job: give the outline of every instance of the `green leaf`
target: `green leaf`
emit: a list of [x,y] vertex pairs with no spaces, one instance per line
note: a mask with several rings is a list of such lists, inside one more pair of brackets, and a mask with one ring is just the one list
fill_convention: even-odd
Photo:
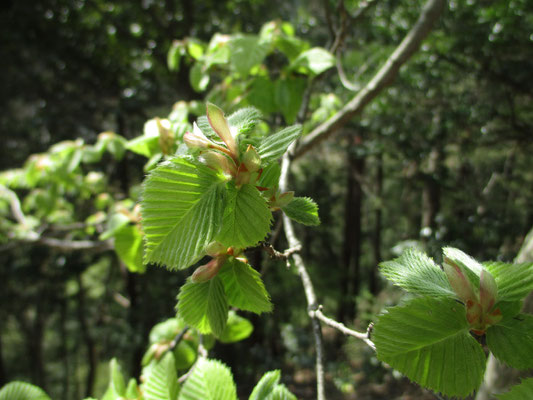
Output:
[[143,400],[176,400],[179,392],[179,386],[173,354],[169,352],[159,361],[153,361],[147,377],[143,386]]
[[141,393],[136,380],[134,378],[130,378],[126,390],[126,398],[131,399],[136,399],[140,397]]
[[189,368],[193,365],[197,355],[196,351],[188,341],[182,340],[176,347],[173,352],[175,360],[175,366],[177,370],[184,370]]
[[259,273],[249,265],[231,257],[222,268],[219,275],[224,284],[225,290],[227,294],[229,304],[243,310],[250,311],[258,314],[271,311],[272,307],[268,293],[265,288]]
[[250,103],[251,104],[259,109],[266,114],[270,114],[277,111],[277,107],[275,99],[276,92],[276,87],[274,83],[267,77],[257,77],[252,81],[249,93],[248,92],[247,98]]
[[114,357],[110,362],[110,386],[114,393],[118,396],[125,396],[126,388],[124,378],[122,374],[120,366]]
[[108,220],[106,229],[99,237],[100,240],[106,240],[110,238],[115,236],[121,229],[128,225],[132,221],[129,217],[124,214],[119,212],[112,215]]
[[513,386],[509,392],[497,395],[495,396],[500,400],[531,400],[533,397],[533,378],[523,379],[520,384]]
[[162,341],[169,341],[173,339],[184,327],[183,321],[181,321],[177,318],[173,317],[175,318],[170,318],[153,326],[150,332],[149,337],[149,343],[156,343]]
[[266,372],[254,388],[248,400],[266,400],[272,392],[277,385],[280,379],[280,370],[276,370],[272,371]]
[[25,382],[17,381],[12,382],[8,383],[0,389],[0,400],[51,400],[51,398],[40,388],[34,385]]
[[381,273],[390,281],[396,285],[411,293],[422,295],[456,298],[456,294],[451,287],[445,274],[437,264],[425,254],[417,250],[411,248],[404,251],[400,257],[380,264]]
[[265,199],[260,194],[258,190],[253,185],[245,184],[238,190],[233,184],[228,187],[227,205],[224,214],[222,222],[222,227],[217,237],[217,241],[228,247],[245,248],[252,246],[263,240],[270,230],[270,226],[272,218],[272,214]]
[[197,61],[194,64],[190,70],[189,74],[189,78],[192,88],[197,92],[203,92],[207,87],[209,83],[210,77],[208,73],[206,72],[202,63]]
[[281,168],[278,163],[274,162],[265,167],[262,172],[259,180],[257,183],[258,186],[270,188],[274,187],[278,187],[281,173]]
[[400,306],[390,308],[387,313],[381,316],[374,327],[373,340],[376,346],[378,359],[388,364],[422,386],[426,387],[449,396],[458,396],[465,397],[479,387],[483,378],[486,360],[482,347],[470,334],[464,306],[451,299],[437,299],[422,297],[413,299]]
[[139,225],[128,225],[119,230],[115,236],[114,247],[117,254],[122,261],[127,267],[130,272],[134,272],[144,273],[146,269],[145,265],[143,263],[143,238]]
[[228,367],[216,360],[212,360],[200,359],[196,365],[192,373],[187,379],[179,395],[179,400],[236,400],[237,396],[235,384],[231,372]]
[[197,329],[204,334],[213,332],[217,336],[222,334],[226,326],[228,313],[228,304],[223,284],[219,277],[216,276],[209,281],[201,283],[194,283],[189,279],[185,285],[183,285],[178,296],[178,312],[187,324]]
[[513,367],[519,369],[524,369],[533,368],[533,316],[528,314],[520,314],[514,317],[504,320],[500,324],[490,327],[487,331],[487,345],[496,358]]
[[300,54],[291,64],[289,68],[302,73],[310,73],[313,75],[317,75],[334,66],[335,64],[335,59],[332,54],[323,48],[315,47]]
[[160,151],[159,145],[159,141],[158,137],[140,136],[131,140],[127,143],[126,148],[134,153],[142,155],[148,158],[152,157],[154,155]]
[[237,135],[247,133],[253,130],[262,117],[260,111],[253,107],[247,107],[238,110],[232,114],[227,118],[229,125],[235,129]]
[[169,70],[173,72],[178,72],[180,67],[180,64],[182,47],[181,43],[173,43],[167,54],[167,65]]
[[307,84],[307,80],[302,78],[290,77],[280,79],[275,82],[275,99],[277,110],[281,112],[287,124],[291,124],[295,122],[299,111]]
[[297,400],[296,396],[295,396],[282,384],[278,384],[280,385],[275,386],[272,392],[269,396],[266,397],[266,400]]
[[219,230],[224,204],[224,188],[221,184],[221,177],[213,170],[199,163],[193,163],[183,158],[176,158],[168,162],[163,163],[153,170],[144,183],[141,206],[142,224],[145,235],[145,263],[151,262],[159,264],[164,264],[171,269],[175,268],[180,269],[186,268],[197,261],[204,255],[205,248],[212,240]]
[[253,67],[262,63],[268,52],[268,46],[264,43],[262,41],[260,37],[256,35],[236,35],[229,41],[230,53],[230,63],[235,70],[245,78]]
[[318,206],[311,198],[305,197],[295,197],[291,202],[282,208],[283,212],[290,218],[299,223],[310,226],[315,226],[320,224],[320,220],[318,214]]
[[232,310],[230,310],[226,327],[224,331],[219,338],[220,342],[225,343],[231,343],[240,341],[245,339],[249,337],[253,331],[253,325],[249,320],[238,315]]
[[286,152],[288,148],[301,134],[302,125],[293,125],[263,139],[258,149],[257,150],[261,158],[262,163],[265,164],[275,161],[281,157]]
[[533,289],[533,263],[510,264],[499,262],[487,262],[482,265],[494,276],[498,289],[498,298],[501,300],[514,301],[521,300],[527,296]]

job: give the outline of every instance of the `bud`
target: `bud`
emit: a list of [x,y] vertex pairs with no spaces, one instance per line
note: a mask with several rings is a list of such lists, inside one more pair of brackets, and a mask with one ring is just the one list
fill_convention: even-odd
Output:
[[496,302],[497,292],[497,286],[494,278],[489,272],[482,268],[480,275],[480,302],[482,309],[485,314],[489,313],[492,309]]
[[214,257],[215,257],[221,254],[225,254],[227,252],[227,248],[220,243],[215,241],[212,241],[206,248],[206,252],[209,256]]
[[226,260],[226,256],[220,256],[213,259],[208,263],[197,268],[192,275],[191,279],[193,283],[203,283],[208,281],[217,275],[220,269]]
[[201,154],[201,158],[206,165],[216,170],[221,170],[226,174],[231,176],[235,176],[237,169],[232,159],[218,152],[214,151],[208,151]]
[[193,148],[206,148],[210,147],[211,142],[203,133],[198,127],[195,122],[193,125],[193,132],[186,132],[183,137],[184,142],[186,143],[188,147]]
[[210,125],[220,138],[227,146],[232,156],[232,158],[237,159],[238,153],[238,148],[235,140],[223,112],[220,108],[215,105],[211,103],[207,103],[207,117]]
[[170,127],[170,121],[167,119],[162,120],[156,117],[156,121],[159,132],[159,138],[158,142],[162,152],[164,155],[168,155],[172,153],[172,149],[174,145],[174,134]]
[[248,147],[242,157],[242,163],[246,166],[247,170],[251,172],[255,172],[259,170],[260,169],[261,161],[260,156],[252,145],[248,145]]
[[466,304],[470,301],[474,302],[478,302],[478,298],[475,293],[470,282],[465,275],[460,267],[448,258],[445,258],[443,265],[444,272],[446,273],[448,280],[455,293],[457,294],[458,298]]

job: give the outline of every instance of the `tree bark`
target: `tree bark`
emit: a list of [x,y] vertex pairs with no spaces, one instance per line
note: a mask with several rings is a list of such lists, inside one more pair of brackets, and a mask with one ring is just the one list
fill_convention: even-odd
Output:
[[81,331],[81,334],[86,348],[87,354],[88,371],[86,378],[86,384],[85,397],[91,397],[93,392],[94,383],[97,364],[97,358],[96,347],[90,331],[88,322],[87,321],[87,311],[85,301],[85,291],[83,286],[80,271],[76,275],[78,286],[77,301],[78,299],[78,320]]
[[341,297],[337,317],[340,322],[345,322],[354,318],[356,314],[356,303],[355,298],[359,294],[360,284],[360,260],[361,244],[362,222],[361,224],[362,211],[363,191],[358,178],[364,174],[365,159],[357,155],[354,151],[355,146],[359,145],[361,141],[360,136],[351,137],[352,145],[348,147],[347,154],[347,180],[346,184],[347,190],[345,201],[345,219],[343,253],[343,271],[341,275]]
[[374,261],[371,271],[370,269],[369,286],[369,290],[375,297],[379,291],[378,266],[382,259],[381,250],[381,235],[383,211],[382,203],[383,189],[383,155],[381,152],[376,158],[376,186],[375,193],[379,203],[378,204],[374,213],[374,229],[372,241],[373,257]]

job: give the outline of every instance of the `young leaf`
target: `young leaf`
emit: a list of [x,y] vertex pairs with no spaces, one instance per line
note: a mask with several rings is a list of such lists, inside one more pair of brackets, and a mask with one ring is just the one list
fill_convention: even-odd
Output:
[[248,400],[266,400],[271,393],[278,384],[280,377],[280,370],[273,370],[275,371],[270,371],[264,374],[263,376],[254,388]]
[[519,369],[524,369],[533,368],[533,316],[526,314],[520,314],[512,318],[504,320],[500,324],[490,327],[487,331],[487,345],[496,358],[513,367]]
[[290,203],[282,207],[283,212],[290,218],[299,223],[310,226],[315,226],[320,224],[320,220],[318,214],[318,206],[311,198],[305,197],[295,197]]
[[245,184],[239,189],[232,185],[228,189],[227,203],[222,222],[222,227],[216,240],[228,247],[232,246],[238,248],[246,248],[254,245],[265,238],[270,229],[272,214],[266,201],[255,187],[249,184]]
[[533,289],[533,263],[510,264],[499,262],[489,262],[482,264],[495,278],[498,289],[498,298],[502,300],[513,301],[523,300]]
[[145,273],[146,267],[143,263],[143,237],[138,225],[127,225],[118,231],[115,235],[114,247],[117,254],[122,261],[127,267],[130,272],[134,272]]
[[256,185],[267,188],[277,187],[279,185],[279,181],[281,173],[281,169],[278,163],[274,162],[265,167],[262,172],[259,180]]
[[390,308],[386,314],[380,316],[374,328],[373,340],[376,346],[378,359],[388,364],[422,386],[447,395],[464,397],[471,393],[480,385],[483,378],[486,360],[482,347],[470,334],[464,307],[452,299],[434,299],[427,297],[413,299],[400,306]]
[[216,276],[209,281],[202,283],[194,283],[189,280],[180,290],[178,297],[178,313],[184,320],[189,325],[197,329],[202,333],[213,333],[217,336],[223,333],[227,322],[228,310],[228,305],[223,283],[218,276]]
[[18,381],[14,381],[8,383],[0,389],[0,400],[51,400],[49,396],[40,388],[34,385],[24,382]]
[[229,304],[243,310],[250,311],[258,314],[271,311],[272,307],[269,296],[262,281],[259,273],[249,265],[242,262],[236,259],[230,259],[223,267],[219,275],[224,285],[228,298]]
[[176,400],[179,390],[179,386],[173,353],[169,352],[160,360],[151,362],[154,364],[149,369],[149,373],[143,385],[143,399],[148,400]]
[[213,170],[198,163],[194,163],[183,158],[176,158],[158,166],[145,181],[143,191],[141,206],[142,224],[145,235],[145,263],[152,262],[165,265],[171,269],[181,269],[186,268],[201,258],[204,254],[204,250],[219,230],[224,202],[224,190],[221,179]]
[[250,71],[252,67],[261,63],[267,54],[268,52],[268,46],[264,43],[262,41],[260,37],[255,35],[235,35],[229,43],[230,49],[230,62],[234,69],[244,77],[246,77]]
[[236,134],[242,134],[247,133],[253,130],[253,129],[262,117],[262,114],[256,108],[252,107],[247,107],[238,110],[229,116],[227,120],[230,126],[235,130]]
[[195,348],[186,340],[182,340],[174,350],[173,352],[176,370],[185,370],[190,368],[194,363],[196,359],[197,355]]
[[238,156],[238,148],[235,139],[227,121],[222,110],[215,105],[211,103],[207,103],[207,116],[209,123],[213,129],[226,145],[235,158]]
[[458,249],[449,247],[444,247],[443,251],[445,262],[447,258],[459,266],[465,273],[473,287],[477,290],[479,289],[481,272],[483,268],[481,264],[471,257],[465,253]]
[[445,297],[455,298],[456,296],[447,279],[446,275],[434,261],[425,254],[417,250],[411,248],[404,251],[400,257],[380,264],[380,269],[383,275],[394,284],[411,293],[422,295]]
[[295,141],[300,136],[302,127],[299,125],[293,125],[263,139],[258,149],[259,154],[264,165],[267,164],[280,158],[287,150],[291,143]]
[[127,386],[126,391],[125,397],[129,399],[136,399],[140,397],[141,395],[140,389],[138,385],[136,380],[134,378],[130,378],[130,379]]
[[523,379],[520,384],[513,386],[510,391],[502,394],[496,395],[499,400],[529,400],[533,398],[533,378]]
[[231,343],[240,341],[245,339],[249,337],[253,331],[253,325],[249,320],[238,315],[232,310],[230,310],[226,327],[223,333],[218,337],[219,341],[223,343]]
[[265,400],[297,400],[296,396],[295,396],[288,390],[286,386],[282,384],[277,384],[274,388],[272,392],[269,396],[267,396]]
[[228,367],[216,360],[212,360],[200,359],[196,365],[192,373],[187,379],[179,395],[179,400],[237,400],[237,396],[236,389],[231,372]]
[[115,358],[113,358],[110,363],[110,386],[114,392],[118,396],[124,396],[126,391],[125,382],[121,370],[120,366]]

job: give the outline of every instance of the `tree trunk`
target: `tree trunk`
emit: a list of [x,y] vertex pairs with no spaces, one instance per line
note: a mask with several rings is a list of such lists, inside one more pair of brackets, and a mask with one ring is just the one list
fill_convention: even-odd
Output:
[[337,314],[337,319],[342,322],[348,321],[354,318],[356,314],[356,304],[355,297],[358,295],[360,287],[360,262],[361,240],[361,213],[363,194],[362,188],[358,178],[363,176],[365,164],[365,159],[357,156],[354,150],[354,146],[360,144],[361,140],[359,136],[355,136],[352,145],[348,147],[347,154],[347,180],[346,184],[347,190],[345,201],[345,217],[344,238],[341,275],[340,290],[341,297]]
[[5,372],[3,358],[2,335],[1,337],[1,324],[0,327],[0,387],[2,387],[6,382],[7,384],[7,378]]
[[86,347],[87,355],[88,370],[86,378],[86,384],[85,397],[90,397],[92,396],[96,370],[97,364],[97,356],[95,343],[89,330],[89,326],[86,315],[87,311],[85,301],[85,293],[81,278],[81,273],[77,272],[76,276],[78,287],[78,292],[77,296],[78,302],[78,320],[81,331],[81,334]]
[[374,221],[374,232],[372,240],[373,256],[374,262],[370,271],[369,284],[369,290],[375,297],[379,291],[378,266],[382,259],[381,252],[381,237],[383,209],[382,205],[383,183],[383,155],[381,152],[376,158],[376,188],[375,193],[379,203],[374,213],[375,220]]
[[60,308],[60,327],[61,343],[61,347],[63,362],[63,378],[62,399],[65,400],[69,399],[69,386],[70,372],[69,357],[68,338],[68,334],[66,326],[67,322],[67,301],[66,297],[63,297]]

